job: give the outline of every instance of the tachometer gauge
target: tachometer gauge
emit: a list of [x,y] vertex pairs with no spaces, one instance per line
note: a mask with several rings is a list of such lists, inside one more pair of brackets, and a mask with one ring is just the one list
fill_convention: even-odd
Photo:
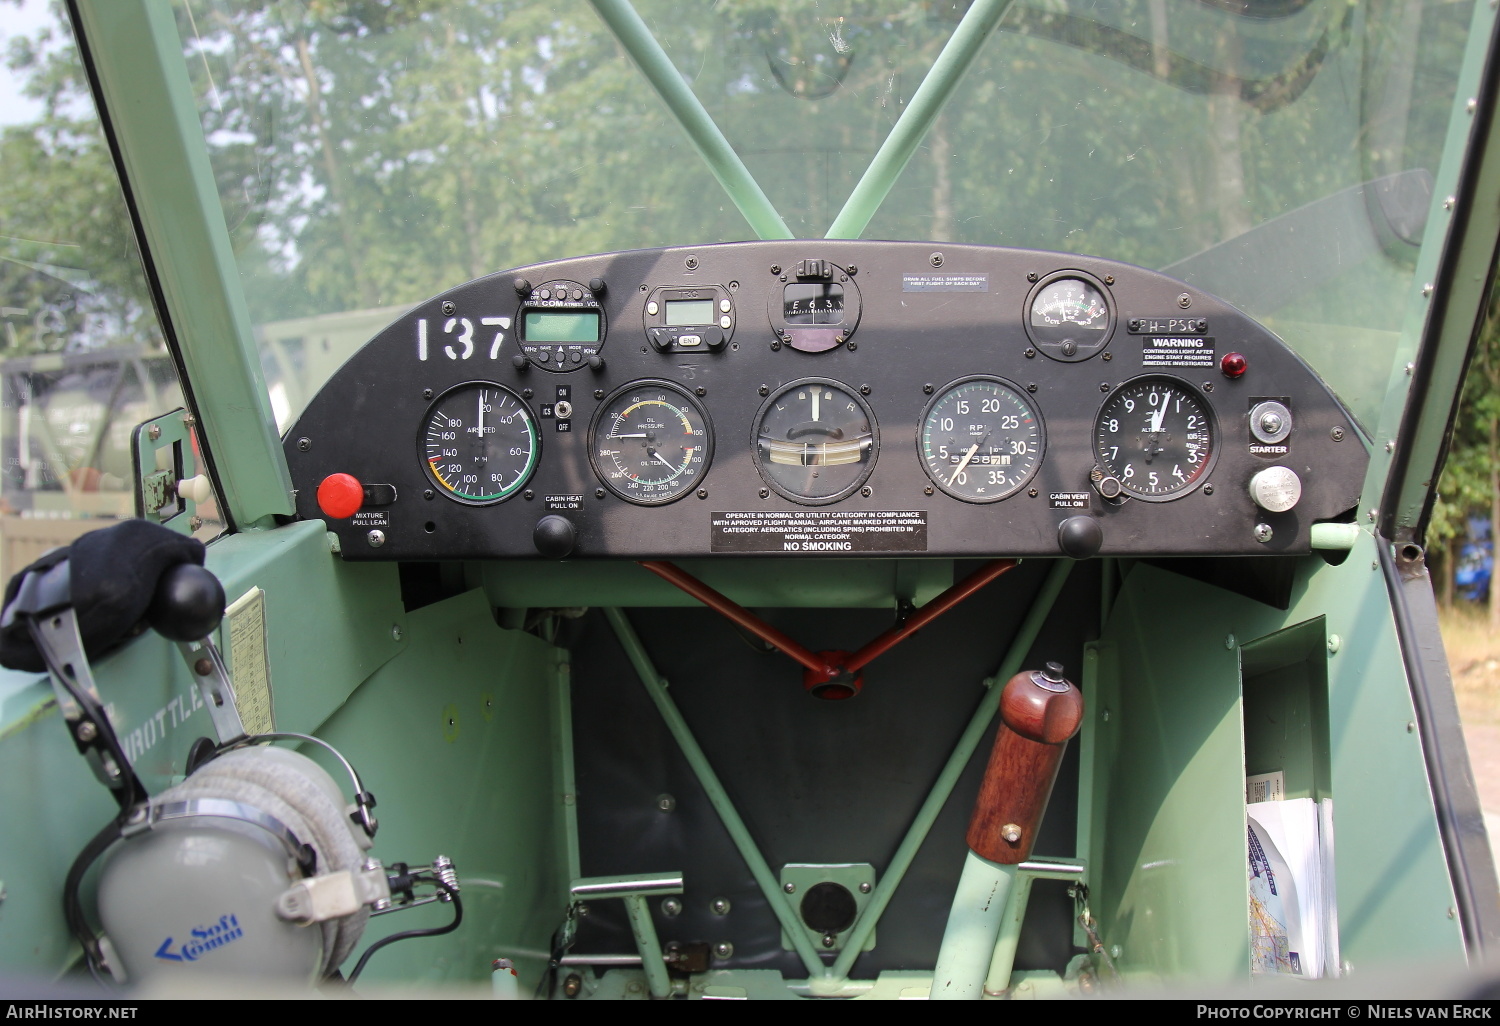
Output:
[[1113,312],[1104,286],[1089,275],[1076,271],[1060,271],[1043,278],[1028,297],[1028,311],[1025,324],[1028,336],[1043,354],[1063,362],[1077,362],[1095,355],[1107,345],[1113,326]]
[[1215,418],[1205,398],[1185,381],[1165,376],[1146,376],[1123,383],[1105,400],[1095,420],[1095,455],[1102,472],[1118,480],[1123,493],[1148,501],[1166,501],[1182,496],[1205,480],[1217,456]]
[[819,505],[837,501],[859,488],[872,472],[879,446],[876,419],[863,399],[847,386],[822,379],[807,378],[790,383],[769,398],[758,413],[753,440],[755,464],[768,485],[783,496],[804,504]]
[[534,417],[517,395],[501,385],[487,382],[470,382],[453,387],[431,405],[419,443],[419,453],[429,473],[447,497],[468,504],[487,504],[507,499],[523,486],[535,468],[541,447]]
[[711,425],[701,406],[683,388],[665,381],[648,380],[629,383],[603,400],[590,428],[589,451],[594,470],[609,489],[626,500],[649,506],[673,501],[696,487],[711,463],[713,446]]
[[995,377],[975,376],[951,383],[931,401],[923,415],[918,440],[918,455],[927,474],[944,493],[964,501],[982,503],[998,501],[1015,493],[1029,481],[1040,464],[1045,446],[1045,434],[1041,419],[1016,387]]

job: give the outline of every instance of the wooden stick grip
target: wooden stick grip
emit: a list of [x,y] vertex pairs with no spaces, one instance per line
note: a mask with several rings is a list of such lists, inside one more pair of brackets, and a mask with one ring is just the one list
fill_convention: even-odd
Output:
[[1061,665],[1049,662],[1044,671],[1022,671],[1008,681],[1000,697],[1001,722],[965,838],[975,854],[1000,864],[1017,864],[1029,858],[1068,741],[1075,735],[1082,723],[1084,704],[1080,692],[1064,678]]

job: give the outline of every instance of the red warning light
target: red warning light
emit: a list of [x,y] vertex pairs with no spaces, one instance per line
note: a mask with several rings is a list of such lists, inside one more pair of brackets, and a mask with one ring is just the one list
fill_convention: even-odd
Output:
[[340,519],[347,519],[360,509],[364,501],[364,490],[360,482],[348,473],[335,473],[325,478],[318,487],[317,500],[320,510],[329,517]]
[[1246,358],[1238,352],[1233,352],[1224,355],[1221,361],[1221,371],[1227,377],[1233,379],[1241,377],[1245,372],[1248,366]]

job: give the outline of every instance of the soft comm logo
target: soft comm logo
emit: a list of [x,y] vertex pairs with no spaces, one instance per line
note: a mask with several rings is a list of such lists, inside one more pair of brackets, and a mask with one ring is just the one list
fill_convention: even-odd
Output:
[[234,914],[226,913],[217,922],[209,926],[198,926],[191,929],[188,938],[178,945],[173,935],[166,937],[155,953],[156,958],[178,962],[194,962],[209,952],[232,943],[243,936],[243,930]]

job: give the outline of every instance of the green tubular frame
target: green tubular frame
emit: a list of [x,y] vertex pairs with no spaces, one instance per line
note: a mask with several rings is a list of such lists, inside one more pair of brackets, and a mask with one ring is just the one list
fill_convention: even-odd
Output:
[[940,53],[826,233],[829,239],[857,239],[885,199],[928,130],[942,111],[957,85],[1010,5],[1010,0],[975,0]]
[[75,32],[135,225],[162,328],[180,359],[185,393],[191,395],[228,518],[238,529],[271,525],[271,517],[292,515],[291,481],[278,438],[247,309],[173,15],[167,0],[68,0]]
[[765,194],[644,22],[628,0],[590,0],[593,7],[675,117],[714,176],[760,239],[791,239],[792,234]]

